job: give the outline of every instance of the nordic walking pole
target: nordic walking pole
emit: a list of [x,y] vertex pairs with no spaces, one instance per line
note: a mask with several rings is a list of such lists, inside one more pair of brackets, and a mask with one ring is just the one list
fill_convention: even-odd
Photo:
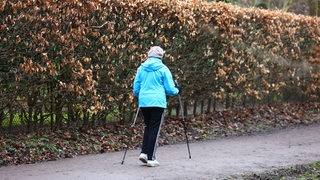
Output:
[[[130,141],[134,133],[134,126],[136,122],[138,114],[139,114],[140,107],[138,107],[136,113],[132,124],[131,125],[131,132],[128,142]],[[121,163],[123,166],[124,162],[127,152],[129,144],[130,143],[127,143],[125,151],[122,162]]]
[[[185,136],[187,144],[189,156],[189,159],[191,159],[191,155],[190,151],[189,142],[187,135],[187,130],[186,128],[184,115],[183,108],[181,100],[181,97],[179,93],[178,96],[180,106],[180,110],[182,119],[182,124],[183,122]],[[176,85],[179,86],[177,80],[175,80]]]

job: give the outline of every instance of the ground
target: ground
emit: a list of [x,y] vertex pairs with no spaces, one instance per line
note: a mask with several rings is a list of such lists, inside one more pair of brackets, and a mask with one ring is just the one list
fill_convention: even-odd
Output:
[[74,158],[40,163],[1,167],[0,169],[1,179],[6,180],[22,179],[26,180],[30,179],[34,180],[53,179],[111,179],[115,180],[120,179],[205,179],[241,179],[242,174],[258,173],[274,169],[292,166],[298,164],[310,163],[316,161],[320,161],[320,124],[315,124],[307,126],[299,126],[273,131],[266,133],[214,139],[190,144],[191,156],[189,160],[187,145],[183,144],[168,145],[159,147],[157,151],[157,157],[160,163],[159,167],[152,168],[144,166],[138,159],[139,150],[129,150],[123,165],[121,163],[124,151],[93,155],[79,156]]

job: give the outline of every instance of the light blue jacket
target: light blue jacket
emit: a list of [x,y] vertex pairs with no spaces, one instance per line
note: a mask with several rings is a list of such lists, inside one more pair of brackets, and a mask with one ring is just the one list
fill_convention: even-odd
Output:
[[149,57],[138,69],[133,85],[133,92],[136,97],[138,97],[139,107],[157,107],[166,108],[167,106],[166,94],[173,96],[178,94],[179,90],[175,86],[171,73],[167,66],[163,64],[161,59],[152,57]]

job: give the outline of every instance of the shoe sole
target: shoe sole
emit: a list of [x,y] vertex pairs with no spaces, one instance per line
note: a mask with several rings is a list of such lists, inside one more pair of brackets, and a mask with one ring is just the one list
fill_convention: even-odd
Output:
[[156,167],[160,165],[158,164],[153,164],[155,165],[149,164],[146,165],[149,167]]
[[146,164],[147,164],[147,160],[143,158],[139,158],[140,161]]
[[155,162],[151,161],[151,162],[148,161],[146,165],[149,167],[155,167],[159,166],[159,162],[155,160]]

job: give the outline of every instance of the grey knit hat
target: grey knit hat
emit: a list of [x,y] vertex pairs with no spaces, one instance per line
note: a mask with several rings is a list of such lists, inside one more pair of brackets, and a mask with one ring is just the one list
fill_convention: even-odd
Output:
[[148,53],[148,57],[154,57],[162,59],[164,56],[165,52],[161,47],[157,46],[152,46],[154,47],[151,47]]

